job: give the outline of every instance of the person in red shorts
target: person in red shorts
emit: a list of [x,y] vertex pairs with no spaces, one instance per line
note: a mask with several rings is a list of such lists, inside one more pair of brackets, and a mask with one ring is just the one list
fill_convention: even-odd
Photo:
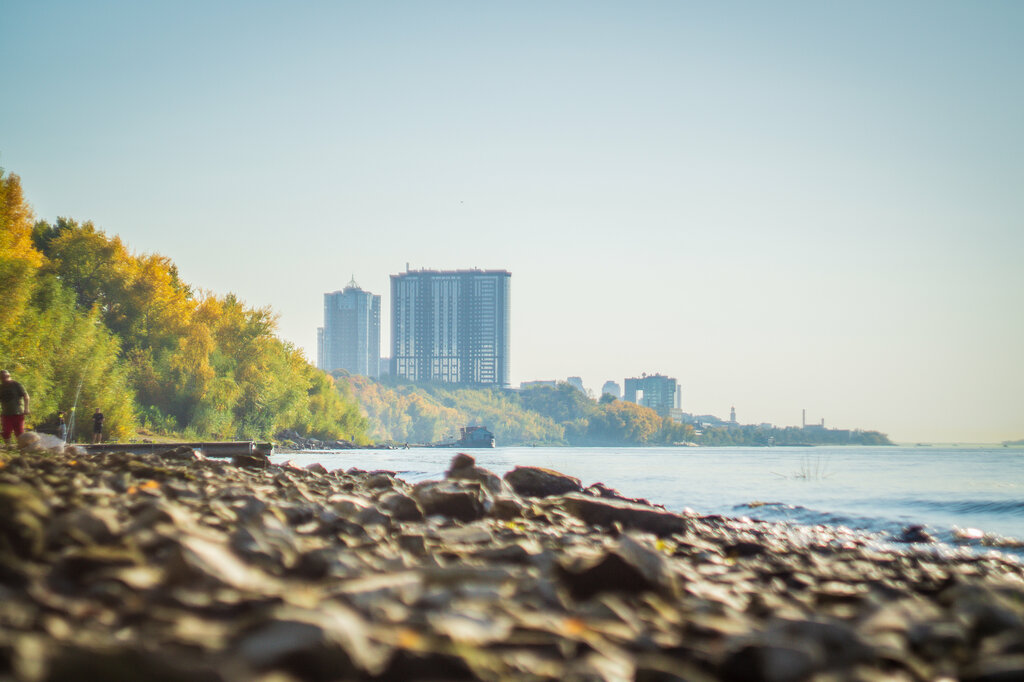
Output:
[[0,370],[0,420],[2,420],[2,434],[5,444],[10,444],[10,435],[20,436],[24,431],[24,422],[25,416],[30,414],[29,406],[30,400],[28,393],[20,383],[13,380],[7,370]]

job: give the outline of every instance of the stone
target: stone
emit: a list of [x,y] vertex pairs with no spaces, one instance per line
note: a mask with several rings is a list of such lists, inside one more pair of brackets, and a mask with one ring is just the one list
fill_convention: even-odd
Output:
[[206,461],[207,459],[204,455],[191,447],[182,446],[159,453],[161,458],[178,462],[192,463],[195,462]]
[[121,533],[121,526],[116,513],[113,509],[100,507],[75,509],[58,517],[50,526],[48,530],[48,544],[55,545],[70,541],[83,545],[88,545],[96,543],[103,544],[111,542]]
[[527,508],[526,504],[517,497],[513,495],[495,495],[492,507],[489,513],[489,516],[497,519],[509,521],[523,517]]
[[395,476],[395,472],[387,471],[376,471],[369,474],[363,484],[369,489],[393,489],[396,487]]
[[492,472],[475,465],[475,459],[466,453],[457,453],[453,459],[446,474],[446,478],[450,480],[457,480],[476,481],[481,483],[493,494],[511,494],[512,490],[501,478]]
[[500,642],[508,638],[514,626],[514,621],[508,617],[492,613],[490,609],[484,608],[471,608],[455,613],[431,613],[426,616],[433,630],[456,642],[478,645]]
[[873,652],[853,628],[841,621],[834,621],[821,617],[813,616],[806,619],[781,619],[770,624],[763,635],[766,640],[785,644],[811,646],[822,655],[830,669],[851,669],[859,663],[870,660]]
[[647,582],[657,587],[666,597],[673,598],[678,595],[679,589],[676,573],[674,572],[664,551],[660,551],[643,539],[629,534],[624,534],[619,537],[615,548],[615,552],[637,570]]
[[579,479],[551,470],[538,467],[518,466],[505,474],[504,479],[518,495],[532,497],[546,497],[576,492],[580,492],[582,487]]
[[412,496],[427,517],[436,514],[467,522],[483,518],[492,506],[492,498],[483,484],[473,481],[452,481],[447,480],[423,482],[413,487]]
[[410,521],[414,522],[422,520],[424,516],[422,511],[414,498],[399,492],[392,491],[385,494],[377,501],[380,508],[394,520],[399,521]]
[[241,591],[265,594],[278,594],[281,588],[278,582],[261,570],[242,561],[223,544],[198,536],[185,535],[180,541],[169,565],[172,580],[185,584],[224,584]]
[[156,650],[141,643],[108,647],[101,649],[91,649],[80,646],[65,646],[56,651],[50,663],[46,678],[47,682],[76,682],[82,680],[102,680],[114,682],[136,680],[157,680],[161,682],[218,682],[224,678],[208,666],[196,665],[187,658]]
[[563,509],[588,524],[610,528],[615,524],[619,524],[624,528],[649,532],[659,536],[669,536],[676,533],[685,533],[689,526],[688,520],[684,517],[656,508],[622,500],[596,498],[580,493],[572,493],[553,500],[547,504]]
[[366,674],[375,675],[383,671],[388,659],[388,650],[370,641],[368,628],[358,614],[339,605],[328,603],[313,611],[286,607],[277,610],[268,619],[252,628],[241,636],[236,646],[242,657],[257,669],[282,668],[305,680],[323,680],[348,679]]
[[649,502],[641,498],[629,498],[624,496],[616,490],[607,486],[602,483],[598,482],[587,487],[583,492],[592,496],[637,503],[650,506]]
[[808,679],[817,667],[817,656],[806,648],[755,643],[743,646],[727,655],[722,664],[720,671],[722,679],[732,682],[797,682]]
[[235,466],[248,468],[265,469],[271,466],[271,461],[265,454],[259,453],[253,453],[251,454],[241,454],[233,456],[232,462]]
[[899,535],[893,537],[893,541],[901,543],[934,543],[935,539],[926,531],[924,526],[920,525],[911,525],[904,528]]
[[457,453],[453,458],[449,466],[448,474],[461,470],[475,468],[475,458],[466,453]]
[[47,504],[30,485],[8,485],[0,484],[0,554],[10,552],[19,556],[37,557],[41,555],[45,546],[46,532],[46,523],[50,514]]
[[758,556],[768,551],[764,544],[758,542],[744,541],[740,541],[726,545],[724,548],[726,556],[733,558],[748,558]]
[[652,590],[657,586],[645,578],[644,573],[626,559],[614,552],[607,552],[594,557],[588,557],[584,559],[564,558],[559,563],[559,576],[575,599],[584,600],[604,592],[622,592],[634,594]]
[[965,682],[1018,682],[1024,678],[1024,655],[1014,655],[989,658],[969,666],[961,672],[961,679]]

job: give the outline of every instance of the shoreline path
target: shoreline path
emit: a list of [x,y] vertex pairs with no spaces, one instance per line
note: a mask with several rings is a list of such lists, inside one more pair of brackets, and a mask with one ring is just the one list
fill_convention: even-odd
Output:
[[331,680],[338,679],[629,680],[1024,680],[1024,567],[999,555],[942,556],[909,548],[881,548],[852,533],[822,527],[807,529],[715,516],[680,515],[552,471],[520,467],[500,478],[457,453],[444,480],[409,485],[391,473],[272,465],[262,454],[213,461],[186,447],[154,455],[111,453],[16,454],[0,463],[0,680]]

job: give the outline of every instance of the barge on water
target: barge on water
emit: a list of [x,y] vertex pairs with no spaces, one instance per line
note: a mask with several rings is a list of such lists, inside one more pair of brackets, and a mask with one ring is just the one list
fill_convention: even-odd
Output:
[[430,447],[447,448],[495,448],[495,437],[485,426],[468,426],[460,429],[460,438],[454,442],[434,444]]

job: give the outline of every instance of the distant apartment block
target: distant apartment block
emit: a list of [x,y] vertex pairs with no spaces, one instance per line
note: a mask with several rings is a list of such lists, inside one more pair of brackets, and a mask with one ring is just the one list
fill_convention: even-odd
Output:
[[621,399],[622,395],[620,386],[617,382],[609,380],[605,382],[602,388],[602,396],[606,394],[610,395],[616,399]]
[[581,392],[586,393],[582,378],[578,376],[571,376],[567,378],[566,382]]
[[644,375],[639,378],[625,378],[624,400],[644,405],[653,409],[665,418],[671,416],[672,410],[680,408],[680,393],[676,379],[658,374]]
[[318,367],[327,372],[343,369],[353,374],[375,377],[379,377],[380,349],[380,296],[363,290],[353,280],[343,290],[324,294],[324,326],[318,329]]
[[412,270],[391,276],[392,334],[391,358],[392,374],[413,381],[437,381],[448,383],[508,386],[509,378],[510,272],[503,270]]

